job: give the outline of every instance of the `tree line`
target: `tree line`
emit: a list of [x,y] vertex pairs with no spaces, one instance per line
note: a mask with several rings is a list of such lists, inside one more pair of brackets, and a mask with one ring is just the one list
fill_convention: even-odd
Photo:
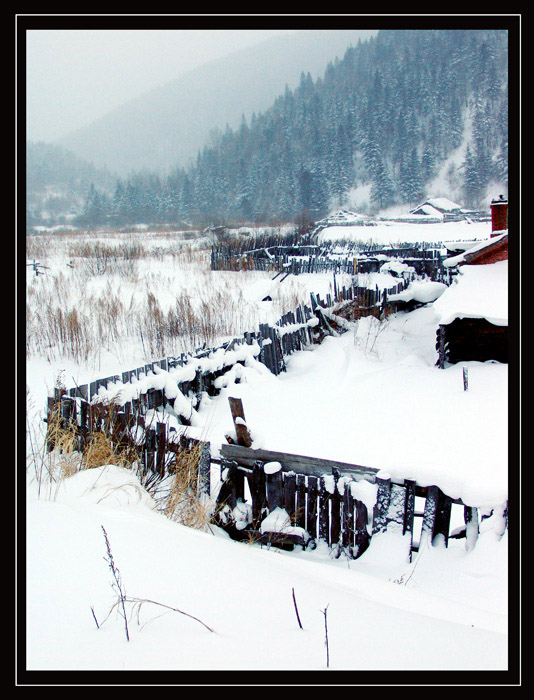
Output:
[[[495,181],[507,187],[508,137],[508,97],[507,32],[502,30],[394,30],[379,32],[377,36],[348,49],[343,58],[329,63],[323,77],[315,79],[303,72],[298,87],[285,90],[265,112],[242,118],[239,128],[213,131],[210,141],[198,154],[195,162],[164,175],[144,170],[116,180],[113,192],[91,185],[79,220],[88,224],[176,223],[205,225],[229,222],[273,223],[294,219],[306,211],[314,220],[346,205],[352,192],[364,188],[370,213],[395,204],[415,205],[424,196],[427,185],[439,173],[461,197],[464,206],[479,206],[488,185]],[[464,143],[461,162],[453,162],[442,172],[449,156]]]

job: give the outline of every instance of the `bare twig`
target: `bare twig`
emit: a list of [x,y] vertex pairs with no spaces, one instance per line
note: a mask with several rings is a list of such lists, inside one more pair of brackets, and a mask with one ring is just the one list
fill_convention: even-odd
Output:
[[296,615],[297,619],[300,629],[303,629],[299,615],[299,614],[296,601],[294,588],[292,588],[292,593],[295,610]]
[[103,557],[108,564],[116,583],[111,586],[116,590],[118,597],[118,603],[121,607],[124,620],[126,637],[129,642],[129,635],[125,604],[126,597],[123,588],[120,572],[116,566],[114,561],[109,542],[106,530],[102,525],[102,532],[103,530],[107,551],[107,557]]
[[216,632],[200,619],[188,613],[176,608],[150,599],[134,598],[125,597],[125,602],[131,603],[138,606],[138,613],[143,603],[148,603],[159,606],[178,613],[188,617],[198,622],[206,628],[209,632]]
[[328,635],[327,618],[327,614],[328,604],[325,609],[322,612],[324,616],[325,622],[325,643],[326,651],[327,669],[329,666],[329,644]]
[[98,630],[100,627],[98,621],[95,614],[93,606],[91,606],[91,611],[96,624]]

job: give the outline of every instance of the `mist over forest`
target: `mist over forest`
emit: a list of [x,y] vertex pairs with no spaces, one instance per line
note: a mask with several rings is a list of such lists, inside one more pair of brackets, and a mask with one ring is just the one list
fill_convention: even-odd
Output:
[[266,223],[292,221],[304,213],[314,221],[340,208],[376,213],[397,206],[410,208],[427,196],[446,196],[472,208],[486,208],[493,192],[508,192],[508,39],[506,30],[384,30],[362,39],[356,30],[340,32],[300,32],[297,39],[283,35],[208,64],[131,101],[87,127],[53,144],[29,143],[27,150],[27,226],[60,223],[89,226],[175,223],[193,226],[241,222]]

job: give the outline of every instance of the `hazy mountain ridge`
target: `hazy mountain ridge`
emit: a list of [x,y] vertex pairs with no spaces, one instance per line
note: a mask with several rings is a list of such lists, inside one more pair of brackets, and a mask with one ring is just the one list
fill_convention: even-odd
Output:
[[48,221],[55,223],[66,223],[80,215],[92,185],[105,192],[112,192],[117,176],[104,168],[97,168],[91,163],[78,157],[74,153],[56,145],[42,142],[29,142],[26,146],[26,217],[28,226],[42,224]]
[[227,123],[236,128],[243,114],[248,118],[255,112],[267,109],[286,86],[297,86],[302,70],[318,77],[323,73],[328,62],[342,57],[347,47],[358,42],[359,37],[372,34],[369,30],[301,31],[267,40],[251,48],[242,49],[222,59],[208,63],[133,99],[88,126],[55,142],[98,166],[104,166],[122,175],[132,170],[163,170],[187,164],[208,141],[211,129],[224,128]]
[[189,220],[205,225],[236,221],[260,223],[294,220],[304,214],[316,220],[336,209],[354,206],[373,214],[401,204],[407,210],[427,196],[458,197],[461,204],[470,208],[485,208],[490,190],[507,191],[508,105],[507,34],[496,30],[431,30],[425,31],[384,31],[368,41],[348,48],[341,60],[329,63],[321,79],[302,72],[299,85],[280,94],[269,109],[242,121],[238,128],[217,131],[189,168],[176,167],[166,179],[140,173],[118,183],[112,200],[104,204],[99,197],[86,205],[86,221],[114,220],[123,222]]
[[[253,110],[248,120],[245,114],[245,101],[237,100],[229,85],[238,83],[264,87],[274,64],[259,59],[242,66],[249,49],[198,70],[187,94],[198,96],[190,101],[182,99],[182,129],[190,134],[189,149],[202,132],[204,140],[197,150],[197,158],[184,165],[176,158],[180,149],[164,147],[176,134],[173,121],[176,107],[176,84],[165,85],[120,109],[136,115],[131,121],[139,131],[152,129],[152,114],[161,115],[161,128],[155,130],[152,143],[129,174],[116,179],[114,190],[95,181],[86,200],[81,221],[87,224],[190,221],[203,225],[225,221],[266,221],[294,219],[306,212],[316,220],[337,208],[354,206],[376,211],[400,204],[408,206],[424,196],[460,197],[461,204],[476,206],[483,202],[491,187],[507,190],[508,98],[507,35],[503,30],[382,31],[369,41],[348,47],[341,59],[329,60],[316,78],[302,69],[297,87],[289,88],[288,80],[263,112]],[[195,105],[206,93],[220,122],[205,132],[202,108],[197,115]],[[159,147],[167,154],[170,170],[142,167],[143,158],[155,157]],[[142,141],[123,128],[124,149],[134,142],[140,154]],[[125,158],[119,137],[106,143],[109,152]],[[232,106],[237,126],[222,118]],[[276,51],[280,65],[286,60]]]

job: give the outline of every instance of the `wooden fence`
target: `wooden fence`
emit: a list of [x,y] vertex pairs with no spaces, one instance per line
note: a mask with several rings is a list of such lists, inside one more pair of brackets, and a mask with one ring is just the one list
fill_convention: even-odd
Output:
[[[375,468],[298,455],[249,448],[239,445],[224,444],[221,448],[220,463],[226,475],[218,497],[219,512],[218,521],[233,539],[258,542],[288,549],[296,545],[313,549],[319,541],[325,542],[337,557],[343,552],[351,558],[358,558],[368,549],[375,535],[386,533],[401,535],[399,546],[403,548],[408,562],[412,560],[412,554],[427,544],[448,546],[450,538],[465,538],[467,551],[475,546],[482,517],[478,509],[448,496],[436,485],[422,487],[411,479],[395,479]],[[495,507],[498,534],[502,537],[507,526],[507,504]],[[463,507],[464,527],[451,531],[451,509],[455,505]],[[242,505],[246,498],[250,500],[249,519],[245,525],[233,517],[233,512],[243,512]],[[284,514],[275,530],[263,526],[272,512]],[[374,485],[375,496],[369,504],[369,491],[361,488],[363,482]],[[424,499],[424,506],[418,511],[415,498]],[[420,529],[414,526],[420,518]]]
[[[285,358],[334,331],[335,317],[332,312],[334,302],[356,300],[365,313],[384,310],[388,295],[407,287],[407,280],[400,280],[396,287],[386,290],[334,286],[334,297],[310,294],[311,306],[303,305],[283,316],[274,327],[262,323],[256,333],[247,333],[219,347],[167,358],[68,390],[58,389],[48,399],[48,423],[54,414],[58,416],[61,426],[73,428],[79,451],[84,453],[96,432],[106,433],[116,447],[136,449],[141,472],[147,478],[160,479],[172,472],[184,450],[199,450],[198,489],[209,494],[211,466],[217,462],[226,474],[218,499],[218,521],[236,539],[247,539],[292,549],[297,544],[307,548],[322,540],[338,555],[343,551],[353,558],[359,557],[369,547],[373,536],[382,532],[399,532],[402,536],[408,559],[424,541],[448,543],[450,537],[464,536],[468,547],[473,547],[478,534],[481,517],[476,508],[448,496],[436,485],[424,487],[409,479],[394,480],[373,468],[296,455],[252,449],[239,443],[221,446],[220,459],[212,459],[210,443],[188,439],[167,419],[170,412],[175,422],[187,426],[204,393],[215,397],[224,383],[222,376],[251,356],[263,363],[276,375],[285,370]],[[250,495],[251,522],[236,524],[229,515],[244,499],[246,482]],[[278,509],[287,513],[287,526],[273,530],[262,526],[264,518]],[[450,514],[452,505],[463,507],[465,527],[460,534],[450,532]],[[363,481],[376,487],[376,498],[372,507],[358,494]],[[507,520],[507,504],[500,511],[501,531],[505,531]],[[414,540],[414,522],[421,517],[421,538]],[[48,430],[47,449],[56,447],[55,433]],[[418,512],[414,503],[417,497],[424,499],[424,507]],[[176,398],[180,394],[185,408],[177,407]]]
[[384,261],[378,257],[386,256],[390,259],[402,259],[415,268],[418,274],[426,274],[434,279],[442,278],[444,274],[439,249],[418,246],[391,248],[378,248],[362,253],[356,249],[347,248],[340,253],[336,253],[331,247],[305,246],[300,250],[298,246],[275,246],[268,248],[260,248],[238,253],[214,246],[211,251],[211,270],[250,270],[279,272],[296,275],[307,273],[336,273],[357,274],[357,272],[376,272]]
[[[77,426],[80,449],[84,447],[91,433],[102,428],[125,431],[136,425],[146,430],[147,447],[143,450],[148,463],[158,451],[153,444],[160,445],[159,454],[165,450],[160,446],[168,443],[167,429],[161,420],[155,425],[146,425],[147,411],[164,411],[169,402],[176,397],[176,391],[188,399],[184,403],[185,409],[173,410],[179,423],[189,426],[192,411],[198,409],[204,391],[210,396],[218,395],[220,388],[218,379],[236,364],[244,364],[247,355],[251,355],[264,364],[275,376],[286,370],[285,359],[293,353],[320,341],[325,335],[334,333],[335,320],[330,310],[335,302],[358,300],[362,315],[385,309],[388,293],[393,294],[406,287],[408,281],[402,280],[391,290],[370,289],[353,286],[338,288],[334,276],[334,298],[328,293],[325,300],[318,294],[310,294],[311,305],[299,305],[295,311],[284,314],[275,325],[261,324],[257,332],[249,332],[216,348],[201,348],[193,352],[151,362],[130,370],[67,389],[56,389],[53,395],[48,397],[48,415],[58,410],[63,421]],[[161,376],[166,373],[176,376],[171,386],[172,397],[166,394],[165,382],[161,383]],[[162,469],[161,456],[156,461],[158,470]],[[53,439],[49,438],[49,449],[53,448]],[[342,326],[337,328],[338,333],[344,330]],[[106,411],[114,413],[106,416]]]

